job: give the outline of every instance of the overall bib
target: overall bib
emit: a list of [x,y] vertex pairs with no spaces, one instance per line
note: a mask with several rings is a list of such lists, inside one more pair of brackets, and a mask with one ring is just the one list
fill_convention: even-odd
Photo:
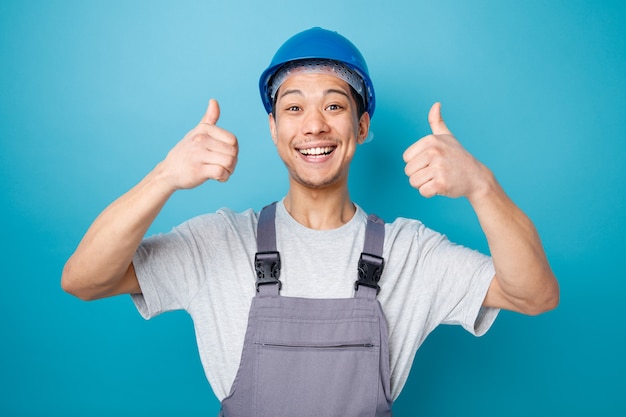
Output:
[[230,393],[222,402],[221,417],[374,417],[391,416],[390,379],[387,324],[379,302],[376,298],[379,289],[378,284],[383,267],[384,223],[375,216],[368,217],[364,249],[359,262],[354,298],[340,299],[314,299],[280,296],[280,254],[276,251],[275,214],[275,203],[262,209],[257,228],[257,253],[255,258],[257,295],[252,300],[240,365]]

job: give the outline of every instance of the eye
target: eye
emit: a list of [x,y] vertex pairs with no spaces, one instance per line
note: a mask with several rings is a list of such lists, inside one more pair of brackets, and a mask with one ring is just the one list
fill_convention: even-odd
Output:
[[286,108],[286,111],[291,112],[297,112],[301,110],[300,106],[295,105],[291,105]]
[[338,104],[332,104],[328,106],[327,105],[327,110],[334,111],[341,110],[342,108],[342,106]]

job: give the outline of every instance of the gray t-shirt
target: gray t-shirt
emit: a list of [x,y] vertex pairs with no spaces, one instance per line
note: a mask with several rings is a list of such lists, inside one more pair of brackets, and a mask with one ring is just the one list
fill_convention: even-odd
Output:
[[[246,329],[248,312],[255,288],[254,256],[256,252],[256,229],[258,214],[250,210],[238,214],[226,208],[216,212],[196,217],[175,228],[171,232],[144,239],[133,260],[142,293],[132,297],[143,318],[147,319],[167,311],[185,309],[193,319],[200,357],[208,380],[215,394],[220,401],[228,394],[238,368]],[[392,223],[385,224],[384,267],[379,298],[388,322],[392,397],[396,399],[406,381],[417,349],[429,333],[440,324],[458,324],[477,336],[485,334],[499,312],[481,306],[495,272],[490,257],[453,243],[416,220],[398,218]],[[288,214],[283,203],[278,202],[276,212],[277,248],[281,255],[282,296],[314,298],[348,298],[354,296],[354,283],[357,277],[357,263],[362,251],[367,214],[359,207],[349,223],[333,230],[312,230],[301,225]]]

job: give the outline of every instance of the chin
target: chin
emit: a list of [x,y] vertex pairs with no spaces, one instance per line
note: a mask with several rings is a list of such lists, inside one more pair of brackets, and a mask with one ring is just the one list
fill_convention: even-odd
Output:
[[336,187],[348,182],[344,179],[343,180],[341,175],[337,175],[329,177],[315,178],[307,177],[309,178],[304,178],[300,176],[292,176],[292,180],[304,187],[312,189],[319,190]]

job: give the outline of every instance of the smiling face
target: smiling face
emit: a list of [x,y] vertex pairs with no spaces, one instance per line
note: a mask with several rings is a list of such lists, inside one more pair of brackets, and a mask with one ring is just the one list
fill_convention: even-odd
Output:
[[332,75],[315,73],[304,73],[291,76],[281,86],[278,92],[275,107],[275,116],[270,115],[270,130],[279,155],[287,167],[290,178],[290,185],[315,189],[325,189],[331,187],[347,187],[349,166],[358,143],[362,143],[367,135],[369,127],[369,116],[366,112],[359,118],[357,114],[357,105],[346,82]]

